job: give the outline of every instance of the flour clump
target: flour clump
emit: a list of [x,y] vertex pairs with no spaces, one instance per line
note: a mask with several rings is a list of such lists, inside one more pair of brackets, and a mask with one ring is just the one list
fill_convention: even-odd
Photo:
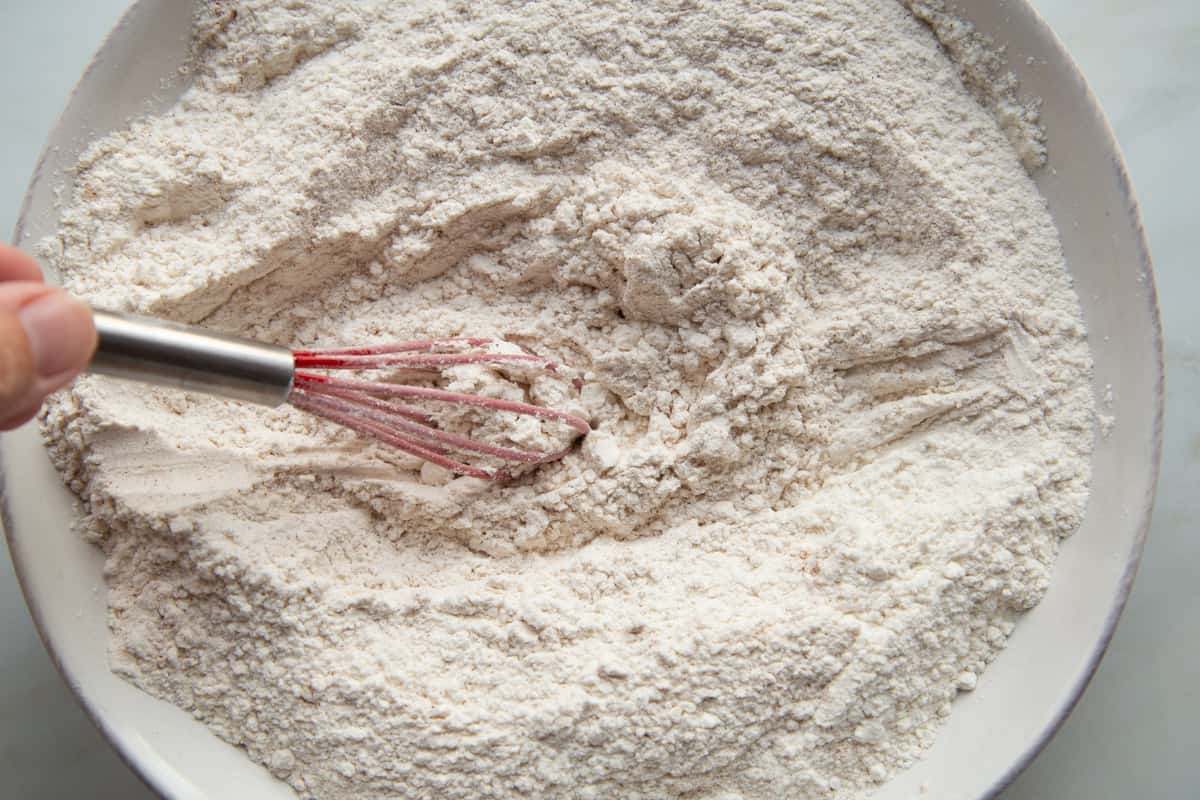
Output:
[[[58,232],[41,246],[69,289],[99,306],[149,313],[294,346],[315,347],[473,334],[507,341],[578,369],[579,387],[549,380],[529,390],[588,416],[594,430],[571,454],[500,487],[445,471],[300,414],[86,377],[53,400],[42,419],[54,461],[85,507],[84,533],[105,550],[113,670],[185,709],[307,798],[858,798],[922,755],[959,692],[972,690],[1020,617],[1045,591],[1060,539],[1078,527],[1087,495],[1094,420],[1086,336],[1049,212],[999,123],[976,101],[931,31],[897,0],[802,2],[430,2],[212,0],[197,18],[193,83],[172,108],[95,142],[82,157]],[[472,392],[498,378],[464,367],[453,385]]]

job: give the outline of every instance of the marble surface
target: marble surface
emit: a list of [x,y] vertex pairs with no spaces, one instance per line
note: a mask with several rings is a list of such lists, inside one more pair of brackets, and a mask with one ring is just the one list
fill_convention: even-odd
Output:
[[[1166,338],[1167,396],[1165,447],[1154,522],[1137,583],[1107,656],[1075,712],[1037,761],[1003,795],[1003,800],[1115,800],[1134,797],[1180,798],[1200,796],[1200,760],[1194,752],[1200,739],[1200,592],[1196,589],[1200,558],[1200,323],[1193,307],[1200,296],[1200,218],[1200,156],[1200,1],[1182,0],[1034,0],[1085,72],[1117,131],[1142,208],[1155,265]],[[4,797],[37,799],[86,797],[135,799],[152,797],[94,729],[53,668],[33,628],[5,551],[0,554],[0,767]],[[22,194],[43,140],[79,73],[126,3],[122,0],[0,0],[4,34],[0,65],[0,233],[11,236]]]

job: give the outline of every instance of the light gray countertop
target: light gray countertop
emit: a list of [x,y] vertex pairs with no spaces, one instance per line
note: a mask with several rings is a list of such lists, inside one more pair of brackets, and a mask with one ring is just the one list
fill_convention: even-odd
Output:
[[[1085,696],[1054,741],[1003,796],[1004,800],[1113,800],[1129,798],[1189,798],[1200,794],[1200,575],[1200,314],[1192,308],[1200,298],[1200,156],[1200,1],[1181,0],[1035,0],[1039,8],[1079,63],[1116,129],[1142,208],[1155,266],[1166,339],[1167,390],[1165,443],[1156,510],[1143,564],[1130,601],[1108,653]],[[32,625],[5,550],[0,559],[0,795],[14,798],[153,798],[94,729],[53,668]],[[125,6],[125,0],[0,0],[3,36],[0,61],[0,237],[9,238],[41,144],[89,57]]]

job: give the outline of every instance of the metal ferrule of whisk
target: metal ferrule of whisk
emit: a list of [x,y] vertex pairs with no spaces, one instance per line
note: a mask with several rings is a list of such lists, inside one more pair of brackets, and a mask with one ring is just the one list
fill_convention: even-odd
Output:
[[88,370],[101,374],[272,406],[286,403],[292,391],[295,368],[291,349],[163,320],[107,311],[93,310],[93,318],[100,342]]

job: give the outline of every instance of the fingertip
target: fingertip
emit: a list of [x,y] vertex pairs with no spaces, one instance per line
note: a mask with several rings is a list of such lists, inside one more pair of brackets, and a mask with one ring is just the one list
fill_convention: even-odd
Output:
[[10,431],[17,428],[33,419],[37,414],[42,403],[38,403],[28,407],[23,410],[0,421],[0,431]]
[[30,347],[37,375],[45,379],[58,379],[64,375],[70,376],[86,367],[96,348],[97,336],[90,308],[59,289],[52,289],[21,307],[17,313]]
[[77,372],[85,368],[91,360],[98,346],[98,334],[90,306],[84,302],[68,294],[64,290],[63,294],[72,308],[69,318],[72,331],[80,343],[80,352],[82,356],[75,366]]
[[31,281],[41,283],[44,279],[42,271],[33,257],[21,250],[6,243],[0,242],[0,281]]

